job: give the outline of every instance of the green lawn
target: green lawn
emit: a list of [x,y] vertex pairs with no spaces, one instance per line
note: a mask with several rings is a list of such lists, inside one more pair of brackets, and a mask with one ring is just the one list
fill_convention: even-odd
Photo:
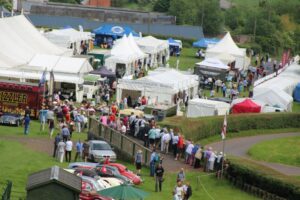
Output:
[[280,163],[300,167],[300,137],[298,136],[296,137],[292,137],[276,139],[259,143],[251,147],[248,153],[253,159],[262,160],[268,162]]
[[196,48],[183,48],[179,57],[173,56],[170,57],[169,63],[170,67],[175,68],[176,68],[177,64],[177,59],[179,59],[179,70],[188,70],[190,69],[193,73],[194,69],[195,63],[200,62],[203,60],[195,57],[195,52],[196,54],[197,50]]
[[[8,179],[13,181],[13,186],[12,199],[25,198],[25,190],[28,174],[56,165],[63,167],[67,167],[67,163],[60,164],[50,156],[44,153],[37,152],[27,148],[22,144],[18,142],[7,140],[3,136],[11,135],[19,137],[47,137],[46,133],[40,134],[38,130],[38,122],[32,123],[31,132],[29,136],[23,136],[21,128],[9,127],[0,126],[0,158],[1,162],[0,169],[0,186]],[[197,176],[200,176],[200,180],[211,196],[215,199],[234,200],[234,199],[239,200],[240,199],[251,200],[256,198],[233,187],[225,180],[222,181],[215,179],[214,175],[208,176],[199,171],[200,172],[193,172],[187,173],[187,179],[190,181],[194,191],[192,199],[198,199],[209,200],[210,198],[204,191],[200,184],[197,184]],[[144,167],[142,174],[145,181],[140,187],[141,188],[150,194],[147,199],[151,199],[155,198],[160,199],[172,199],[171,193],[175,185],[176,179],[176,174],[170,173],[166,173],[166,179],[163,186],[163,193],[154,193],[154,179],[148,176],[149,170]],[[133,170],[134,166],[128,163],[123,163]],[[75,134],[76,138],[82,137],[86,134]]]
[[300,102],[293,102],[292,112],[300,112]]

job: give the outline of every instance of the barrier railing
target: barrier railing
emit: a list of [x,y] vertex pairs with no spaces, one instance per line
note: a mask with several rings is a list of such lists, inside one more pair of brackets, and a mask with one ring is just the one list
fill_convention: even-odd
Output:
[[143,155],[143,164],[147,166],[149,166],[150,159],[151,155],[151,149],[147,148],[123,134],[122,134],[118,131],[106,126],[102,125],[100,122],[93,118],[90,118],[89,123],[89,131],[97,136],[101,137],[101,138],[109,143],[123,153],[134,159],[135,155],[138,150],[141,150]]

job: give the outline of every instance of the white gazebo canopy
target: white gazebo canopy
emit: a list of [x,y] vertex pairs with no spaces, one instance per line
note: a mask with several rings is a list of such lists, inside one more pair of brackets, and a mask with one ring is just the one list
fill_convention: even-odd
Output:
[[208,58],[204,60],[201,62],[195,64],[197,65],[204,66],[209,68],[213,68],[225,70],[228,70],[230,67],[226,65],[218,59],[214,58]]

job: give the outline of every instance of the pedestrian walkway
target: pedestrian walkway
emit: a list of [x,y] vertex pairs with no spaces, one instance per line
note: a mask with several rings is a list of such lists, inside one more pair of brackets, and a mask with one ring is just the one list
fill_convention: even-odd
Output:
[[[232,155],[245,158],[255,162],[264,166],[268,167],[288,176],[292,175],[295,176],[299,176],[300,174],[300,167],[296,167],[277,163],[272,163],[261,161],[254,160],[250,158],[250,157],[247,153],[250,148],[254,145],[261,142],[278,138],[282,138],[296,136],[300,136],[300,133],[280,133],[282,134],[261,135],[246,137],[237,138],[226,140],[225,151],[226,155]],[[223,142],[222,141],[207,145],[208,146],[210,146],[217,151],[222,151],[223,146]]]

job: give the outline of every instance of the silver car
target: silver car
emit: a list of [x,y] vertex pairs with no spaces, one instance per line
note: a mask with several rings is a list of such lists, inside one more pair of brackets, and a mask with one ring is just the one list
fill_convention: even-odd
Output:
[[90,140],[89,143],[89,157],[88,157],[91,161],[100,163],[104,162],[107,157],[109,157],[109,161],[112,162],[116,162],[116,158],[117,158],[115,153],[107,142],[99,140]]

